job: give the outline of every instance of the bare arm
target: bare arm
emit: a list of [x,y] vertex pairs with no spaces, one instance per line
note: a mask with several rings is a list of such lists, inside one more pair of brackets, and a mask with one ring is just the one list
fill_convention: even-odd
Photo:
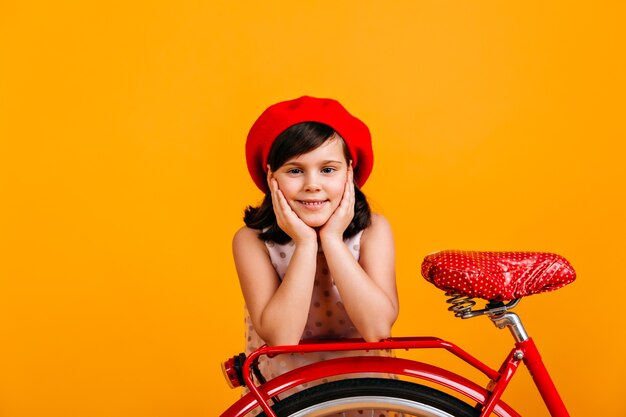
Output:
[[281,283],[275,271],[264,243],[259,240],[256,231],[243,227],[235,236],[233,243],[233,253],[243,295],[255,329],[261,338],[271,345],[286,345],[299,343],[308,318],[316,267],[318,245],[316,232],[302,221],[291,209],[280,190],[269,166],[267,180],[271,190],[273,207],[279,227],[293,239],[295,249]]
[[271,345],[279,345],[296,344],[300,341],[308,316],[316,267],[317,241],[300,242],[296,247],[292,258],[282,282],[278,278],[264,244],[257,236],[257,231],[244,227],[237,232],[233,240],[233,253],[243,295],[255,329],[261,338]]
[[398,315],[398,301],[395,277],[395,252],[391,227],[385,218],[380,215],[373,215],[371,226],[364,231],[361,241],[360,260],[356,261],[343,241],[337,234],[322,237],[321,244],[331,273],[334,279],[348,314],[362,337],[368,341],[378,341],[390,336],[391,328]]

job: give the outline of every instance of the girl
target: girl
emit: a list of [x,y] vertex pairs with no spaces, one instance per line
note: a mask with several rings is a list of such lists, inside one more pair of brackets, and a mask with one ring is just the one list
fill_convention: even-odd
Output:
[[[335,100],[304,97],[275,104],[264,111],[251,128],[246,143],[246,153],[248,168],[254,182],[266,195],[259,207],[247,207],[244,218],[245,226],[236,233],[233,242],[234,259],[246,305],[247,353],[264,344],[275,345],[297,344],[303,339],[346,338],[363,338],[368,341],[377,341],[389,337],[391,328],[398,314],[398,302],[395,279],[394,246],[390,225],[383,216],[371,212],[365,196],[359,189],[366,181],[372,169],[373,159],[369,129]],[[296,367],[317,361],[346,355],[350,352],[299,354],[274,359],[264,358],[259,366],[264,375],[273,378]],[[373,355],[389,354],[373,351]]]

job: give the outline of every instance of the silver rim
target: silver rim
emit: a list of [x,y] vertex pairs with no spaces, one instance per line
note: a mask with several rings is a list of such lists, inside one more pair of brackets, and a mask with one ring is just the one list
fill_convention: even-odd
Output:
[[[290,415],[289,417],[321,417],[333,415],[334,416],[351,411],[362,410],[372,410],[371,415],[376,417],[375,410],[381,410],[399,413],[404,413],[405,417],[411,416],[416,417],[454,417],[454,416],[437,408],[414,401],[405,399],[380,396],[360,396],[326,401],[318,404],[313,405]],[[367,413],[363,417],[370,417]]]

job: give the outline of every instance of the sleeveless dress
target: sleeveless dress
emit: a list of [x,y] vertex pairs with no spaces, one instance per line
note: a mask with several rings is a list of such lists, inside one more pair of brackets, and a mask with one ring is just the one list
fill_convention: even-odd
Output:
[[[317,255],[317,262],[315,278],[308,319],[301,339],[322,339],[357,338],[361,337],[348,315],[343,305],[341,298],[330,273],[323,253],[320,248]],[[367,352],[361,351],[299,353],[280,355],[271,359],[263,355],[259,360],[259,368],[264,376],[269,380],[289,371],[318,361],[347,356],[393,356],[391,351],[383,350],[375,350]],[[295,245],[292,241],[285,244],[277,244],[273,242],[266,242],[271,261],[280,279],[282,280],[295,250]],[[245,352],[248,356],[252,351],[265,344],[262,338],[256,333],[247,309],[245,308],[246,347]],[[351,254],[358,260],[360,252],[361,231],[356,235],[345,240]],[[280,397],[285,398],[289,395],[315,385],[339,379],[345,379],[345,377],[334,377],[303,385],[287,392]],[[371,409],[368,413],[343,413],[344,417],[371,415]],[[381,374],[354,374],[349,377],[381,377]],[[376,411],[375,417],[389,417],[389,413]],[[397,378],[392,375],[385,375],[389,378]],[[249,391],[244,388],[243,395]]]

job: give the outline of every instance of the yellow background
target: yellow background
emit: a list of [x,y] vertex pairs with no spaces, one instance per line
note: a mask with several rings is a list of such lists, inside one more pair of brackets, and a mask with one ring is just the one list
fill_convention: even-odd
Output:
[[[395,229],[401,312],[394,335],[437,335],[457,343],[495,367],[506,354],[511,338],[484,319],[457,321],[445,310],[444,295],[419,277],[420,259],[429,252],[446,249],[553,251],[566,256],[578,271],[578,282],[557,292],[530,297],[518,307],[573,415],[626,416],[623,294],[626,289],[624,266],[625,93],[624,2],[514,1],[370,1],[236,2],[224,1],[1,2],[0,16],[0,416],[216,416],[239,395],[222,380],[219,363],[243,349],[242,301],[230,253],[231,236],[241,224],[242,208],[261,199],[246,171],[243,150],[247,129],[267,105],[304,94],[337,98],[371,127],[377,163],[365,190],[376,209],[387,216]],[[524,368],[505,397],[526,416],[547,416]],[[445,356],[443,365],[465,369]],[[424,353],[402,353],[410,357],[429,357]]]

